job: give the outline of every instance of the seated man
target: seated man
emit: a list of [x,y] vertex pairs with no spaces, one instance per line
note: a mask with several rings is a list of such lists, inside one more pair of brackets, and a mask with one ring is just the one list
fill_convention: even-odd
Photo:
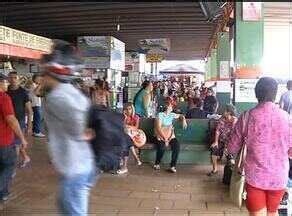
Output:
[[193,107],[191,109],[190,108],[186,114],[186,118],[189,119],[195,119],[195,118],[199,119],[203,119],[207,117],[206,113],[201,109],[202,105],[202,102],[200,98],[194,98],[193,101]]

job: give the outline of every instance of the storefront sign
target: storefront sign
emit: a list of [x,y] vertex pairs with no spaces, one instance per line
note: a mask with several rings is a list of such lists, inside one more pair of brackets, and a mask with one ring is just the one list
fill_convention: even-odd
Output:
[[235,102],[247,102],[256,103],[257,101],[255,94],[255,87],[258,80],[259,79],[235,79]]
[[51,52],[52,42],[52,40],[44,37],[35,35],[3,26],[0,25],[0,43],[17,46],[31,49],[43,51],[49,53]]
[[110,48],[111,52],[110,57],[110,68],[115,70],[124,71],[125,69],[125,43],[113,37],[111,37],[111,44]]

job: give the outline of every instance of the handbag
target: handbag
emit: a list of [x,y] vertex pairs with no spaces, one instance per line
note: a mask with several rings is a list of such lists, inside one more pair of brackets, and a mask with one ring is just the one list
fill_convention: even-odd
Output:
[[234,168],[232,172],[231,180],[230,185],[229,191],[231,202],[237,206],[237,207],[241,208],[242,204],[242,200],[245,199],[245,195],[246,193],[244,189],[245,183],[245,179],[244,166],[246,155],[247,150],[246,143],[247,136],[248,122],[249,116],[249,112],[248,110],[245,114],[244,121],[244,137],[241,149],[238,155],[237,156]]
[[146,144],[146,136],[143,130],[135,128],[135,127],[130,126],[126,126],[126,132],[131,138],[134,144],[137,148],[140,148]]

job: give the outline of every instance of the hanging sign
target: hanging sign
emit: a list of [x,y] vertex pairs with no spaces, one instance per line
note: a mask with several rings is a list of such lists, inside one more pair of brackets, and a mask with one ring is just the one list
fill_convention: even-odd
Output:
[[51,52],[51,48],[53,43],[51,39],[43,37],[17,30],[4,26],[0,25],[0,43],[6,44],[13,45],[26,48],[43,51],[49,53]]
[[147,54],[146,57],[146,62],[150,63],[161,62],[163,59],[163,55],[161,54]]
[[141,48],[146,52],[144,53],[151,54],[166,54],[170,49],[170,39],[166,38],[161,38],[157,39],[147,39],[139,40],[139,44]]

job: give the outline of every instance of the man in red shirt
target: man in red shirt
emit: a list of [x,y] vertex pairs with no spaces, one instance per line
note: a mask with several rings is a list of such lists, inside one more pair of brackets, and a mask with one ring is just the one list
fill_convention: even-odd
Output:
[[22,148],[27,148],[27,143],[22,132],[18,122],[15,116],[13,107],[11,99],[5,92],[7,89],[8,84],[6,75],[0,74],[0,202],[8,199],[9,192],[8,191],[8,187],[11,180],[12,176],[14,170],[17,157],[16,152],[16,147],[13,145],[14,139],[15,134],[21,141]]

